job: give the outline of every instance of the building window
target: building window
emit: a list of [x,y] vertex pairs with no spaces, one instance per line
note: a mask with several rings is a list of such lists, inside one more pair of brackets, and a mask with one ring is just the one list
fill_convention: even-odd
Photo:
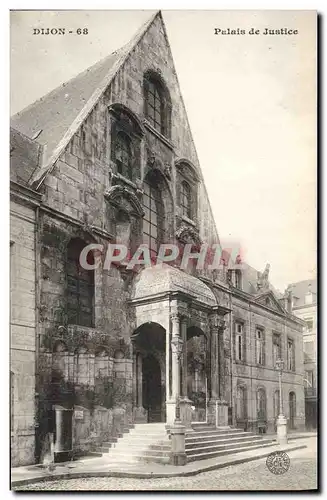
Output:
[[235,338],[235,353],[236,361],[244,361],[244,329],[243,324],[240,323],[236,323],[235,326],[236,331]]
[[[67,295],[68,323],[89,327],[93,326],[94,302],[94,271],[86,270],[80,265],[79,261],[80,253],[87,243],[77,238],[71,240],[67,249]],[[94,258],[92,252],[89,252],[87,258],[88,264],[94,264]]]
[[306,324],[306,330],[307,332],[311,332],[313,329],[313,318],[305,318],[304,320]]
[[182,209],[182,214],[187,217],[191,219],[191,189],[188,183],[184,181],[181,184],[181,200],[180,204]]
[[280,334],[273,334],[273,364],[275,367],[277,359],[281,359],[281,338]]
[[246,388],[238,385],[237,389],[237,393],[236,398],[237,396],[236,407],[236,416],[238,420],[243,420],[247,418],[246,397]]
[[132,179],[132,154],[131,141],[127,134],[122,132],[118,132],[115,143],[115,159],[118,173],[128,178],[128,179]]
[[144,78],[144,95],[145,115],[147,120],[157,131],[166,136],[170,137],[170,126],[171,104],[169,93],[161,79],[158,75],[147,73]]
[[295,371],[295,361],[294,342],[292,339],[288,339],[287,342],[287,369],[291,371]]
[[257,394],[257,419],[263,421],[261,420],[266,420],[266,395],[265,390],[261,388],[262,389],[258,389]]
[[279,390],[275,390],[274,395],[274,402],[273,400],[274,406],[274,417],[276,420],[280,412],[280,397]]
[[163,132],[163,100],[158,87],[155,82],[149,81],[148,85],[147,100],[147,118],[151,125],[161,133]]
[[305,381],[305,387],[308,388],[312,388],[314,386],[313,371],[311,370],[306,370],[305,373],[305,378],[304,383]]
[[155,258],[158,251],[158,247],[160,243],[163,224],[163,205],[160,190],[155,186],[153,182],[144,181],[143,207],[144,211],[143,226],[143,243],[149,246],[150,252],[150,257]]
[[315,355],[315,351],[314,342],[312,341],[305,341],[303,345],[304,351],[304,361],[314,361]]
[[256,329],[256,363],[262,365],[264,365],[264,335],[262,330],[260,329]]

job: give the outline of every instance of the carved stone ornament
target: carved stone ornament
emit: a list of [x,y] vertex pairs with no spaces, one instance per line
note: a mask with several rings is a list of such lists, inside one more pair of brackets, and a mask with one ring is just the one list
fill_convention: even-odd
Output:
[[104,195],[107,201],[111,204],[117,207],[126,211],[127,210],[127,206],[126,202],[128,202],[131,207],[130,211],[132,211],[138,216],[142,218],[144,214],[142,206],[138,198],[131,190],[124,186],[116,185],[106,191]]
[[178,229],[176,232],[176,236],[178,240],[185,244],[190,243],[197,245],[201,245],[202,243],[197,230],[194,228],[185,224],[182,224]]
[[166,163],[164,169],[164,174],[167,178],[167,179],[171,180],[171,178],[172,168],[170,164]]
[[212,329],[214,329],[220,332],[225,330],[226,326],[226,322],[220,317],[215,314],[209,317],[209,322],[211,330]]
[[156,156],[154,152],[148,149],[147,152],[147,164],[150,168],[154,168],[156,160]]

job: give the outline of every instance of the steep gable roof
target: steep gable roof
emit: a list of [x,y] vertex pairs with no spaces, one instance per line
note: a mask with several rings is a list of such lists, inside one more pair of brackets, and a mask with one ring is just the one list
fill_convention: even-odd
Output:
[[157,17],[161,15],[160,11],[153,15],[138,31],[128,44],[111,54],[69,81],[58,87],[11,118],[11,128],[19,132],[31,140],[37,135],[36,142],[43,147],[43,161],[30,180],[29,184],[36,184],[36,189],[41,184],[44,177],[58,158],[74,134],[95,105],[122,65],[127,57]]

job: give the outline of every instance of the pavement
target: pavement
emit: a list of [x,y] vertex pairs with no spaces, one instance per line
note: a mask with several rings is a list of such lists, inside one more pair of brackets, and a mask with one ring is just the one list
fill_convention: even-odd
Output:
[[106,492],[137,491],[204,491],[246,491],[250,492],[261,491],[317,491],[317,471],[316,438],[306,439],[307,447],[287,452],[290,460],[290,467],[285,473],[277,475],[271,472],[266,465],[266,458],[262,457],[250,462],[244,462],[239,464],[229,465],[222,468],[199,473],[191,476],[175,477],[142,478],[126,477],[90,477],[49,480],[15,487],[15,491],[102,491]]
[[65,480],[81,478],[104,478],[115,477],[141,479],[166,478],[173,477],[186,477],[260,459],[267,457],[272,452],[278,450],[289,452],[306,448],[309,441],[316,442],[316,433],[305,433],[305,434],[294,436],[287,445],[281,446],[277,444],[262,448],[241,452],[201,461],[191,462],[183,466],[177,466],[158,464],[127,464],[118,463],[108,465],[105,457],[99,457],[83,459],[76,461],[67,462],[62,464],[55,464],[54,470],[50,470],[39,465],[12,468],[11,473],[11,485],[13,489],[26,489],[26,486],[34,483],[48,481],[56,482],[60,480]]

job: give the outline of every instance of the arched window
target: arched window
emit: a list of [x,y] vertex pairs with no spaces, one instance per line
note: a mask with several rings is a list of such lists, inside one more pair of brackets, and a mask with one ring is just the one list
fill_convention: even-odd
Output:
[[115,159],[118,173],[132,180],[132,152],[131,141],[127,134],[123,133],[124,132],[119,132],[116,138],[115,147]]
[[182,214],[187,217],[191,219],[191,189],[189,185],[186,181],[183,181],[181,185],[181,194],[180,205],[182,209]]
[[143,226],[143,243],[149,246],[151,258],[155,258],[157,254],[162,235],[163,219],[163,205],[161,197],[161,193],[158,187],[153,184],[155,183],[148,178],[144,183],[143,206],[144,211]]
[[164,135],[169,137],[170,133],[170,119],[171,107],[169,94],[159,76],[151,73],[147,73],[144,78],[144,83],[145,115],[148,122],[159,132]]
[[236,408],[236,416],[238,420],[242,420],[246,419],[247,414],[246,401],[246,388],[242,386],[238,386],[237,388],[237,392],[236,397],[237,395]]
[[[79,261],[80,253],[87,243],[77,238],[70,240],[67,249],[67,299],[68,323],[89,327],[93,326],[94,292],[94,271],[86,270],[80,265]],[[94,259],[92,252],[89,252],[87,258],[88,264],[94,264]]]
[[257,419],[260,420],[266,420],[266,394],[264,389],[260,388],[257,392]]

